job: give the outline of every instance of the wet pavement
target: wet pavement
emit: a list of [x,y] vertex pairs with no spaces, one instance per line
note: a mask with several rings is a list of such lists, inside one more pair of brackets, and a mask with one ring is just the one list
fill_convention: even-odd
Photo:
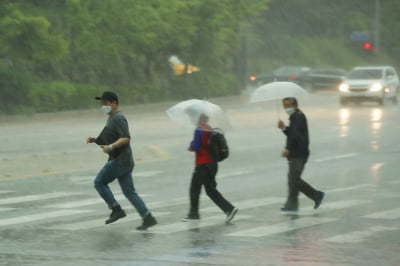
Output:
[[[193,169],[193,156],[185,150],[192,136],[191,130],[179,127],[170,122],[163,112],[173,103],[121,108],[128,118],[133,132],[133,147],[137,163],[134,170],[135,187],[160,223],[146,232],[137,232],[134,228],[142,222],[135,210],[124,198],[117,183],[111,185],[127,214],[124,218],[110,225],[103,225],[109,211],[93,187],[93,178],[105,161],[105,156],[96,146],[85,144],[86,137],[97,134],[103,127],[105,119],[100,110],[79,111],[0,119],[0,138],[2,145],[0,156],[0,265],[179,265],[397,265],[400,257],[399,157],[400,107],[389,103],[382,107],[371,104],[356,105],[343,108],[339,107],[337,95],[332,92],[320,92],[300,101],[300,107],[308,117],[311,143],[311,155],[302,178],[327,194],[319,210],[313,210],[313,202],[301,195],[299,213],[288,214],[278,211],[285,199],[287,162],[279,156],[285,140],[283,134],[276,128],[277,116],[275,103],[248,105],[245,97],[235,97],[213,100],[226,109],[234,129],[226,134],[231,151],[231,157],[219,165],[218,186],[223,195],[240,209],[232,224],[224,224],[225,215],[204,195],[201,200],[201,221],[185,223],[180,221],[187,213],[190,176]],[[286,115],[281,111],[280,116],[286,121]]]

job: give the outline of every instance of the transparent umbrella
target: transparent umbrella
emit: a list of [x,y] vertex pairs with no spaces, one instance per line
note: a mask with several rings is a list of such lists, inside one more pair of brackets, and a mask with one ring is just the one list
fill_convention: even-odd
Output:
[[217,105],[205,100],[192,99],[177,103],[165,111],[170,119],[178,124],[182,125],[186,127],[196,127],[199,119],[202,115],[206,115],[209,119],[209,125],[213,128],[220,128],[225,131],[231,129],[231,125],[229,121],[222,108]]
[[259,87],[251,94],[250,99],[250,103],[253,103],[267,101],[276,101],[277,107],[278,115],[279,117],[279,112],[280,100],[287,97],[299,97],[308,95],[307,91],[302,88],[302,87],[295,83],[291,82],[276,81],[274,82],[268,83]]

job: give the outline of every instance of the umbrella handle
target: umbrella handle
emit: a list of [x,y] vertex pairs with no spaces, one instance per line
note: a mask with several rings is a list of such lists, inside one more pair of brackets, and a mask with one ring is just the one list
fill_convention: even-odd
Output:
[[280,108],[279,101],[277,98],[276,103],[278,117],[280,120]]

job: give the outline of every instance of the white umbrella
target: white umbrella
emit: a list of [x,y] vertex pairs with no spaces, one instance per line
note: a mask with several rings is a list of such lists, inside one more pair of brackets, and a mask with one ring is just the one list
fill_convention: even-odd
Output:
[[251,94],[250,101],[252,103],[265,101],[276,100],[280,100],[286,97],[295,97],[308,95],[307,91],[305,91],[302,87],[295,83],[289,82],[278,81],[274,82],[268,83],[259,87]]
[[209,124],[211,127],[215,127],[227,130],[232,129],[229,121],[221,107],[208,101],[195,99],[183,101],[178,103],[166,110],[168,117],[173,121],[181,125],[192,128],[196,126],[199,119],[201,115],[206,115],[209,119]]
[[276,100],[278,112],[279,116],[279,100],[288,97],[299,97],[308,95],[307,91],[297,84],[292,82],[278,81],[274,82],[268,83],[259,87],[251,94],[250,99],[250,103],[254,103],[259,102]]

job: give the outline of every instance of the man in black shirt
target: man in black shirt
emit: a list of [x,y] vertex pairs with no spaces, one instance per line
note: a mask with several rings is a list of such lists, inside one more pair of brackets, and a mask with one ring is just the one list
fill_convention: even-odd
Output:
[[283,211],[298,211],[298,197],[299,191],[303,193],[315,202],[314,209],[317,209],[320,205],[325,195],[324,192],[316,190],[301,178],[301,175],[309,156],[309,140],[307,120],[305,114],[298,108],[297,99],[293,97],[289,97],[282,100],[286,112],[289,116],[290,123],[287,127],[282,121],[278,121],[278,126],[287,137],[285,149],[282,152],[282,157],[287,157],[289,165],[288,180],[288,197],[285,205],[280,209]]
[[117,201],[108,185],[110,183],[117,179],[125,196],[137,210],[143,219],[142,225],[137,227],[138,230],[145,230],[157,223],[155,219],[147,208],[140,196],[136,193],[133,182],[132,173],[134,162],[130,142],[131,137],[129,131],[128,123],[124,115],[118,109],[118,98],[116,94],[107,90],[99,97],[94,98],[100,100],[102,105],[102,109],[105,114],[109,116],[105,127],[97,138],[91,137],[87,137],[87,143],[95,143],[99,145],[103,151],[109,156],[108,161],[100,171],[94,181],[95,188],[107,204],[112,211],[109,218],[105,221],[108,224],[126,216],[126,214]]

